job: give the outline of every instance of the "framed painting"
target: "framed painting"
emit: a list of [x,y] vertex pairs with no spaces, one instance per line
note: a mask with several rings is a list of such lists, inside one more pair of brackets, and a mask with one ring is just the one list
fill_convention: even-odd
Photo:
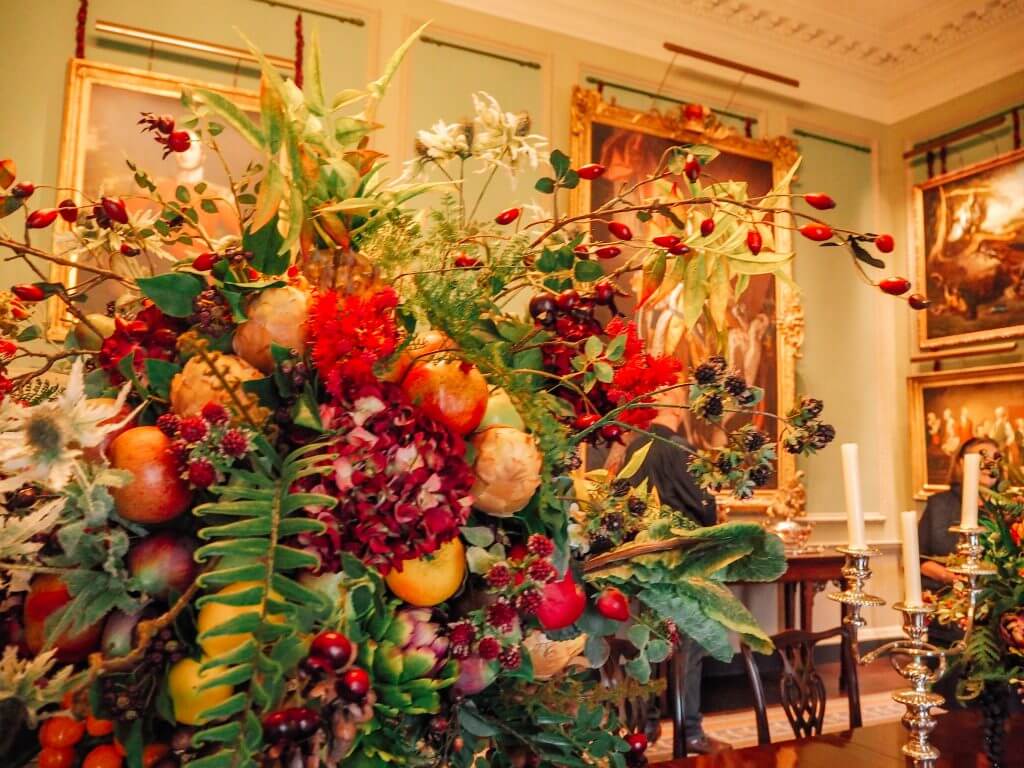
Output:
[[993,440],[1017,474],[1024,465],[1024,362],[1007,365],[925,373],[908,378],[912,475],[916,499],[922,499],[949,488],[948,479],[953,458],[962,443],[973,437],[983,437]]
[[[582,214],[607,202],[618,189],[649,176],[667,148],[684,143],[710,144],[721,152],[705,169],[714,179],[746,181],[750,196],[767,194],[775,183],[780,182],[796,158],[796,145],[787,138],[756,140],[739,135],[711,121],[696,124],[681,113],[639,112],[604,101],[598,92],[576,86],[573,93],[571,121],[571,149],[574,165],[597,162],[609,168],[602,177],[572,191],[571,204],[573,214]],[[742,373],[747,381],[764,389],[765,396],[752,420],[768,434],[777,434],[777,423],[769,414],[788,411],[795,398],[795,366],[803,340],[803,316],[797,293],[789,282],[769,274],[751,277],[747,290],[728,307],[727,356],[731,366]],[[636,314],[633,285],[622,285],[631,295],[619,307],[636,321],[641,334],[655,352],[678,356],[685,369],[712,354],[717,334],[701,320],[689,333],[679,321],[675,295]],[[781,503],[796,489],[796,459],[783,452],[771,483],[746,502],[723,497],[719,504],[726,510],[762,512],[774,504]],[[752,419],[735,413],[722,429],[687,419],[683,426],[687,440],[695,448],[724,446],[729,431]],[[642,222],[619,216],[646,240],[658,234],[656,221]],[[779,227],[774,234],[779,252],[791,251],[790,231]],[[603,223],[594,222],[594,239],[609,239]]]
[[[82,195],[121,197],[131,214],[147,208],[159,214],[159,207],[141,195],[128,161],[148,173],[161,195],[173,200],[177,187],[205,182],[209,191],[228,201],[232,196],[227,167],[240,174],[256,156],[255,150],[236,132],[227,126],[216,139],[222,158],[214,157],[197,141],[187,151],[162,158],[163,148],[136,123],[141,112],[179,117],[185,112],[180,100],[183,88],[204,88],[218,92],[243,107],[253,117],[258,119],[259,103],[255,92],[81,59],[71,59],[67,73],[59,174],[60,197],[71,197],[82,204]],[[185,253],[185,246],[174,244],[163,258],[143,252],[136,257],[115,257],[124,263],[95,265],[131,275],[155,274],[166,270]],[[200,222],[211,240],[238,233],[238,223],[230,205],[224,204],[215,212],[202,211]],[[110,280],[90,290],[85,312],[104,312],[109,302],[116,300],[123,290]],[[51,302],[50,335],[60,337],[67,332],[67,320],[61,305]],[[50,279],[72,287],[82,278],[77,268],[55,265]]]
[[925,287],[932,306],[918,314],[920,349],[933,349],[1024,336],[1024,150],[1018,150],[935,178],[914,187],[915,204],[918,282]]

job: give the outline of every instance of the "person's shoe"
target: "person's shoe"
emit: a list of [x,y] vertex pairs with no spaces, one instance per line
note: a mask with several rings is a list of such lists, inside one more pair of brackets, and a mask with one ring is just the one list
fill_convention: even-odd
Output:
[[733,749],[731,745],[727,743],[708,736],[705,734],[689,737],[686,740],[687,753],[698,755],[711,755]]

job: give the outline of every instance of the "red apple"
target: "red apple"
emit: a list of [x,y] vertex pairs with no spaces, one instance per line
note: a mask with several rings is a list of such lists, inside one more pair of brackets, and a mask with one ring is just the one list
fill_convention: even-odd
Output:
[[[107,453],[110,445],[115,439],[126,431],[137,426],[136,419],[132,418],[115,431],[108,433],[100,444],[83,449],[83,457],[89,462],[100,462]],[[116,416],[99,423],[103,425],[118,423],[122,421],[134,410],[126,404],[121,409]],[[89,402],[111,405],[115,402],[113,398],[95,398]]]
[[584,590],[574,579],[571,571],[567,571],[562,580],[550,583],[545,586],[542,595],[542,601],[536,614],[542,626],[548,630],[555,630],[567,627],[576,622],[584,612],[586,605],[586,595]]
[[196,545],[191,539],[175,534],[165,532],[151,535],[135,543],[130,550],[127,557],[128,567],[132,575],[138,578],[143,589],[149,594],[165,601],[171,597],[172,593],[179,594],[185,591],[195,579],[197,572],[197,566],[193,556]]
[[480,424],[486,410],[489,392],[486,380],[476,367],[466,362],[443,357],[414,364],[403,380],[402,387],[411,400],[429,416],[458,434],[465,435],[473,431]]
[[430,361],[432,353],[445,349],[456,349],[455,344],[445,334],[435,330],[430,330],[425,333],[415,337],[395,358],[386,371],[379,377],[383,380],[395,383],[400,383],[414,363]]
[[25,646],[31,654],[38,654],[48,646],[56,649],[57,660],[68,663],[82,660],[91,652],[97,649],[103,625],[102,621],[93,624],[76,634],[64,633],[48,644],[45,626],[47,618],[72,600],[66,584],[55,574],[39,574],[33,578],[23,608],[24,638]]
[[180,476],[176,461],[171,451],[171,439],[155,426],[131,428],[118,436],[111,445],[109,451],[111,464],[114,468],[129,471],[134,475],[134,480],[124,487],[111,489],[117,511],[122,517],[133,522],[145,524],[163,523],[176,518],[187,510],[191,496],[188,486]]

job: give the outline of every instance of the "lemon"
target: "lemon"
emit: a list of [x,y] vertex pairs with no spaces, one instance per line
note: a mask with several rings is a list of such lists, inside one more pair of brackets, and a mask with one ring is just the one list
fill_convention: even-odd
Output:
[[[259,613],[259,605],[233,606],[215,602],[208,602],[200,609],[197,620],[197,629],[199,634],[218,627],[239,616],[249,613]],[[239,634],[220,635],[200,639],[199,643],[205,655],[211,657],[223,655],[236,649],[252,637],[252,633],[237,633]],[[229,595],[258,586],[259,582],[251,581],[232,584],[220,590],[217,595]],[[283,614],[270,613],[267,618],[272,623],[284,623],[287,617]],[[271,589],[270,595],[274,600],[281,601],[281,596]]]
[[200,673],[201,662],[191,658],[185,658],[173,665],[168,674],[167,682],[169,695],[172,702],[175,719],[180,723],[187,725],[200,725],[206,721],[199,717],[201,713],[226,701],[235,692],[231,685],[217,685],[199,692],[201,685],[217,677],[219,673],[216,669]]
[[386,576],[386,582],[392,593],[407,603],[419,607],[428,607],[440,604],[455,594],[462,584],[466,571],[466,560],[464,546],[460,538],[456,537],[443,545],[435,552],[420,559],[403,561],[401,571],[393,570]]

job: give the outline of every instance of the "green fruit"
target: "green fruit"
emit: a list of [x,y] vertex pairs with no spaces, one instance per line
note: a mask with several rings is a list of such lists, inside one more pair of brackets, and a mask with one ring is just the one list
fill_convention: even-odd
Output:
[[80,348],[97,351],[101,348],[103,341],[115,332],[115,321],[106,315],[93,313],[85,316],[89,325],[80,320],[74,327],[74,333]]
[[493,426],[507,426],[519,430],[523,430],[525,425],[521,417],[518,413],[505,390],[497,388],[488,399],[485,413],[477,431],[481,431]]

